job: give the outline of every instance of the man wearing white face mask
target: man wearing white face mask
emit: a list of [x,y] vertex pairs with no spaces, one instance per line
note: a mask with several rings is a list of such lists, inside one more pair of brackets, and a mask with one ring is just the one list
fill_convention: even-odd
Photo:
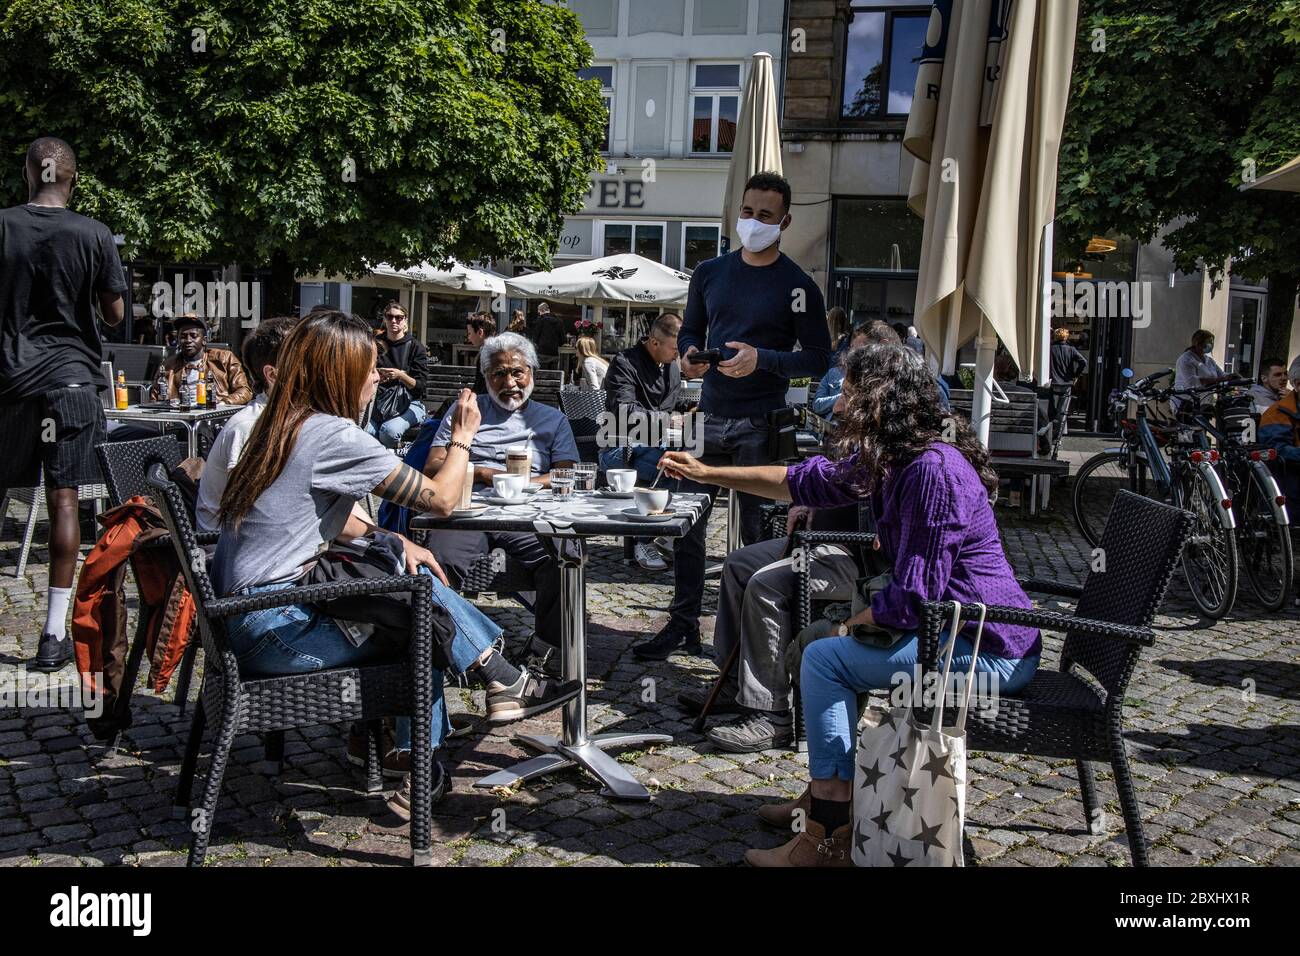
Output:
[[[469,460],[474,466],[476,488],[490,487],[493,475],[506,471],[507,449],[526,445],[531,451],[531,481],[548,487],[550,469],[572,467],[580,458],[572,428],[561,410],[531,401],[538,358],[532,343],[519,334],[507,332],[486,339],[480,348],[479,359],[488,394],[476,396],[482,420],[469,449]],[[440,530],[428,536],[427,545],[456,587],[479,556],[499,547],[534,571],[536,587],[535,635],[545,643],[559,645],[559,569],[534,533],[493,533]],[[452,416],[446,415],[436,433],[422,471],[434,477],[447,461],[447,448],[452,439]]]
[[[746,182],[735,230],[743,248],[701,263],[691,277],[687,308],[678,338],[683,378],[703,378],[700,412],[704,414],[704,461],[729,465],[772,464],[772,415],[784,412],[790,378],[822,376],[830,366],[831,345],[823,297],[814,280],[780,250],[780,235],[790,224],[791,187],[776,173],[758,173]],[[699,653],[699,623],[704,589],[706,513],[687,536],[674,541],[675,592],[668,623],[654,638],[632,649],[639,659],[664,659],[680,647],[688,653]],[[760,538],[760,499],[740,494],[741,538],[746,546]],[[695,352],[719,349],[723,358],[716,366],[690,360]],[[682,484],[681,489],[716,494],[716,488]]]

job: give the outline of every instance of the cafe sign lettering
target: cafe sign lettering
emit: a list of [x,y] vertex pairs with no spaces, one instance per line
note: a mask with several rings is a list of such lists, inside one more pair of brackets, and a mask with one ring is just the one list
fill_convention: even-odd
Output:
[[633,179],[602,179],[593,181],[584,195],[585,199],[590,200],[595,192],[597,207],[603,209],[642,209],[646,206],[643,194],[645,183],[639,178]]

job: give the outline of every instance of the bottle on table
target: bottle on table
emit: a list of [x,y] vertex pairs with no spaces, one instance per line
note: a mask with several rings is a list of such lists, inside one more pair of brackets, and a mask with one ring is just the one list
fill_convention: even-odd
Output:
[[209,408],[216,408],[218,403],[217,389],[214,374],[210,368],[206,373],[205,377],[206,383],[205,387],[206,395],[206,406]]
[[128,408],[129,404],[128,390],[125,378],[124,371],[118,371],[114,391],[115,407],[120,410]]
[[195,393],[194,404],[199,407],[205,407],[207,404],[207,388],[205,380],[202,374],[197,375],[194,387]]

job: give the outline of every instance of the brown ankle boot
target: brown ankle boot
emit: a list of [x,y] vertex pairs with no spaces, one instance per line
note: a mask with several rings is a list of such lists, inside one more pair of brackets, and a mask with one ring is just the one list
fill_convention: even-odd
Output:
[[763,822],[779,829],[789,829],[797,811],[801,810],[804,821],[809,818],[811,807],[811,796],[810,787],[806,787],[803,793],[796,799],[787,801],[777,804],[764,805],[757,810],[758,815]]
[[822,825],[807,818],[805,831],[798,834],[783,846],[767,850],[751,849],[746,852],[745,859],[749,865],[758,867],[851,867],[851,842],[852,824],[846,824],[837,829],[828,837]]

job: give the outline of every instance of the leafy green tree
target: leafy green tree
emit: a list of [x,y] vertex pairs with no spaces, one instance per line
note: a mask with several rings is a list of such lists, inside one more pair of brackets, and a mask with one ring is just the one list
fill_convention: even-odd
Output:
[[20,172],[23,149],[36,135],[59,135],[78,149],[81,175],[72,206],[127,235],[128,252],[169,261],[203,260],[272,267],[270,305],[274,312],[288,310],[295,273],[357,273],[382,260],[403,267],[426,259],[504,257],[547,263],[555,251],[565,214],[579,209],[607,122],[597,84],[575,78],[592,56],[577,17],[563,6],[521,0],[0,0],[0,198],[5,205],[26,200]]
[[1061,151],[1058,196],[1058,236],[1068,249],[1081,250],[1089,235],[1113,230],[1149,242],[1163,226],[1174,226],[1163,238],[1181,270],[1190,271],[1202,262],[1218,280],[1229,255],[1234,273],[1253,280],[1269,279],[1270,293],[1264,352],[1281,355],[1286,352],[1300,275],[1300,196],[1270,191],[1239,191],[1244,174],[1260,176],[1300,153],[1300,0],[1082,0],[1069,113]]

